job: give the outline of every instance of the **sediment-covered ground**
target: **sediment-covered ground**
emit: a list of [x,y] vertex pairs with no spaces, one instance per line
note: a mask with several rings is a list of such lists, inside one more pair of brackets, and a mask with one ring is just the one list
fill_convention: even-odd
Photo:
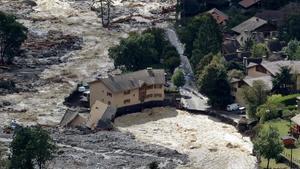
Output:
[[126,168],[130,169],[135,168],[147,168],[150,163],[155,162],[161,167],[159,168],[170,169],[176,168],[177,165],[184,165],[187,161],[187,155],[180,154],[176,150],[172,150],[164,147],[152,144],[142,143],[139,141],[135,140],[133,135],[129,133],[122,133],[118,131],[102,131],[95,133],[83,135],[78,133],[78,131],[73,130],[71,131],[66,131],[62,133],[58,132],[53,133],[53,136],[58,143],[60,147],[58,152],[59,156],[52,161],[48,168],[84,169],[93,169],[97,168],[106,169],[113,169]]
[[252,151],[252,143],[248,137],[244,137],[232,126],[222,123],[217,120],[205,115],[194,115],[187,112],[178,110],[171,108],[156,108],[152,109],[148,109],[141,113],[130,114],[125,116],[120,117],[115,120],[115,124],[121,131],[132,132],[136,139],[146,143],[156,144],[176,150],[181,153],[189,155],[190,162],[186,165],[179,167],[180,168],[189,169],[187,168],[202,169],[252,169],[256,168],[256,158],[251,155]]
[[[19,21],[23,23],[29,30],[29,40],[24,45],[25,51],[21,60],[16,62],[25,65],[19,68],[0,69],[2,79],[15,82],[16,89],[3,90],[0,99],[0,125],[6,124],[12,119],[16,119],[20,122],[26,124],[33,124],[54,125],[58,124],[66,109],[66,105],[63,105],[64,99],[75,89],[76,85],[82,81],[88,81],[92,80],[99,75],[105,75],[114,69],[113,61],[108,56],[108,48],[113,45],[118,43],[120,37],[126,37],[129,31],[137,31],[152,26],[161,25],[168,22],[163,19],[168,17],[168,14],[162,14],[162,7],[174,4],[172,1],[125,1],[115,0],[112,14],[112,18],[115,23],[108,29],[102,27],[101,20],[94,11],[91,10],[92,0],[75,1],[67,0],[0,0],[0,10],[11,13],[16,15]],[[35,43],[31,41],[34,37],[38,37]],[[54,39],[56,43],[49,43]],[[128,19],[122,19],[123,16]]]
[[[163,27],[168,25],[168,20],[173,14],[165,13],[168,8],[174,5],[175,1],[167,0],[134,0],[130,1],[114,0],[114,4],[112,17],[114,25],[108,29],[101,27],[101,20],[91,8],[92,0],[0,0],[0,10],[15,14],[20,22],[29,28],[29,40],[23,45],[24,52],[15,64],[24,66],[13,68],[0,68],[2,78],[13,80],[17,88],[0,93],[0,127],[14,119],[26,125],[34,124],[51,125],[57,125],[67,108],[63,103],[65,98],[70,94],[81,81],[89,81],[100,75],[104,75],[115,70],[113,62],[108,56],[108,48],[118,43],[120,37],[126,37],[129,31],[138,31],[151,26]],[[179,164],[183,168],[235,168],[242,169],[255,168],[255,159],[250,154],[252,145],[248,138],[243,138],[233,127],[218,122],[205,116],[194,116],[182,111],[157,109],[161,113],[150,112],[125,116],[117,119],[117,126],[123,131],[133,132],[133,137],[131,134],[115,131],[99,132],[94,134],[84,135],[72,132],[68,133],[53,131],[53,136],[60,144],[59,155],[51,164],[52,168],[143,168],[149,163],[153,161],[159,162],[161,167],[174,168]],[[181,154],[187,154],[190,161],[186,166],[187,157]],[[10,141],[5,138],[1,141]]]

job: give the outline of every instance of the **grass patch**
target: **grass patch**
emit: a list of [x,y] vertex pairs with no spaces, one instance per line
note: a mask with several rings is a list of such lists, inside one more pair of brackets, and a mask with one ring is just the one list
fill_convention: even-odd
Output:
[[[289,166],[284,163],[275,163],[277,162],[273,159],[270,160],[269,169],[289,169]],[[267,159],[262,158],[261,161],[260,165],[259,163],[259,168],[264,169],[267,167]]]
[[[280,136],[280,137],[285,136],[287,135],[290,127],[290,121],[288,120],[279,119],[275,119],[267,122],[263,124],[263,127],[269,127],[270,125],[277,128],[279,132]],[[300,165],[300,141],[296,141],[296,147],[297,148],[293,149],[293,161],[296,161],[297,164]],[[289,159],[290,159],[291,152],[290,149],[284,148],[284,150],[282,154]],[[280,168],[283,164],[279,162],[277,167],[275,160],[272,165],[273,165],[273,168]],[[262,159],[262,164],[259,165],[262,167],[266,167],[266,161],[268,160]]]

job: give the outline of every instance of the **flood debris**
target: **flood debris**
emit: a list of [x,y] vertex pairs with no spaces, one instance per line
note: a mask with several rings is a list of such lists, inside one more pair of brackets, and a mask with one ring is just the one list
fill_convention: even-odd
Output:
[[112,122],[115,116],[116,112],[116,108],[112,106],[106,104],[99,101],[96,101],[93,105],[89,114],[83,113],[79,113],[77,110],[79,109],[68,109],[65,113],[60,123],[61,128],[62,127],[81,128],[86,128],[92,130],[92,131],[97,130],[95,131],[104,130],[109,130],[113,129],[113,127]]
[[132,134],[118,131],[99,131],[95,133],[83,134],[82,130],[70,129],[61,130],[51,129],[50,131],[53,138],[58,143],[59,149],[59,154],[55,159],[51,161],[48,167],[51,168],[66,168],[87,169],[104,168],[102,169],[121,168],[147,168],[148,165],[154,161],[158,164],[159,168],[166,169],[173,169],[178,166],[186,164],[188,160],[186,155],[177,152],[177,151],[153,144],[147,144],[137,141]]

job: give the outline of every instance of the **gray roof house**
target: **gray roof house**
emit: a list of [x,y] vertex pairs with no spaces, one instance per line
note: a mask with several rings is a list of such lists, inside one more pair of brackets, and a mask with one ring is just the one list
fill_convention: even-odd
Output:
[[94,83],[98,81],[102,81],[108,88],[114,92],[119,92],[138,88],[142,86],[144,84],[150,85],[159,84],[165,84],[165,71],[162,69],[144,69],[146,70],[141,70],[139,71],[122,74],[123,75],[113,76],[109,75],[109,77],[107,78],[103,78],[90,83]]

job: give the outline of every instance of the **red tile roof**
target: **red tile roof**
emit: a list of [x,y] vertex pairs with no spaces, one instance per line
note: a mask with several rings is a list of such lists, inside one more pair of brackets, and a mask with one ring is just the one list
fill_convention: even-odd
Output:
[[262,0],[243,0],[239,2],[239,6],[240,5],[245,8],[248,8],[257,3],[261,1]]
[[207,13],[211,14],[215,20],[216,20],[218,24],[225,24],[228,19],[228,16],[221,11],[215,8],[212,9],[207,12]]

